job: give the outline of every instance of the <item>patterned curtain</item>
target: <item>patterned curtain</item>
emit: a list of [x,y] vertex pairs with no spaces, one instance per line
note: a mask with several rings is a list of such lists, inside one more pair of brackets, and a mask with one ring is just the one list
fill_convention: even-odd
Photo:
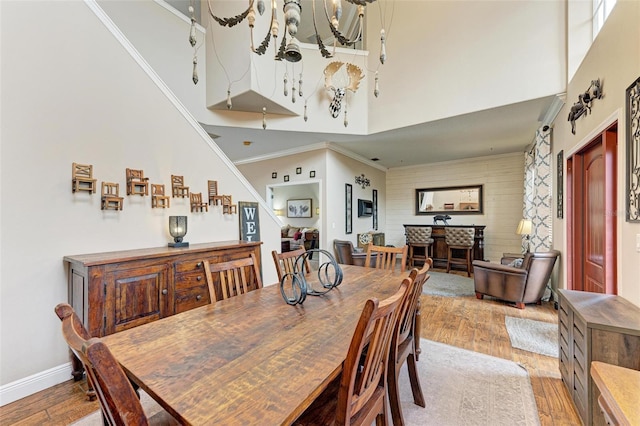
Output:
[[[549,251],[552,246],[552,201],[553,197],[552,190],[552,167],[551,134],[550,130],[545,131],[540,128],[536,131],[535,139],[525,154],[524,162],[525,176],[524,187],[523,218],[532,220],[532,231],[530,237],[530,251]],[[526,250],[526,238],[522,237],[523,251]]]

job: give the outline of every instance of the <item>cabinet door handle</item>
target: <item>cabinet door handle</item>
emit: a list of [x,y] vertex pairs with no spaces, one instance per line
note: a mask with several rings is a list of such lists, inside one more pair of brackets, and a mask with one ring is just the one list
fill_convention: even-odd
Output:
[[168,294],[168,290],[167,289],[163,289],[162,292],[163,295],[167,295]]
[[199,281],[203,280],[202,279],[202,276],[197,276],[196,280]]
[[200,301],[202,299],[202,295],[197,295],[196,298],[197,301]]
[[204,262],[198,262],[196,265],[196,267],[201,267],[203,263]]

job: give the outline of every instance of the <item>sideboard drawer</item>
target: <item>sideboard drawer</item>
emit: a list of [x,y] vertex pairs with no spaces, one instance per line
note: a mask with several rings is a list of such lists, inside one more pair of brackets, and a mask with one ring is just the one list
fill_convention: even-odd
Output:
[[175,296],[175,303],[174,307],[175,313],[179,313],[202,306],[206,305],[210,303],[209,292],[206,282],[203,285],[193,286],[185,290],[176,291]]
[[199,269],[201,270],[183,273],[176,273],[174,282],[175,284],[175,290],[178,291],[184,290],[196,286],[206,285],[206,276],[204,268]]

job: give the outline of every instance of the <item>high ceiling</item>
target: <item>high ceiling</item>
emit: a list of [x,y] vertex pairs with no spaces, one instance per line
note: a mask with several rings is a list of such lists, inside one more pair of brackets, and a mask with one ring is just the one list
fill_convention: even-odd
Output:
[[[506,153],[521,152],[532,142],[536,130],[557,112],[558,105],[556,96],[550,96],[514,104],[369,135],[353,135],[265,130],[234,127],[206,126],[206,131],[217,136],[214,140],[233,162],[247,161],[302,151],[322,143],[330,143],[367,159],[377,158],[377,164],[386,168],[408,166]],[[310,42],[312,38],[310,31],[314,27],[311,21],[311,0],[302,0],[303,14],[298,36],[301,41]],[[354,6],[347,2],[343,2],[343,14],[341,29],[347,31],[352,26],[348,22],[357,19]],[[188,0],[169,0],[179,10],[188,8]],[[316,14],[324,20],[324,10],[319,6],[323,2],[317,2]],[[321,37],[331,39],[327,30],[321,30]],[[245,145],[244,141],[251,141],[250,145]]]

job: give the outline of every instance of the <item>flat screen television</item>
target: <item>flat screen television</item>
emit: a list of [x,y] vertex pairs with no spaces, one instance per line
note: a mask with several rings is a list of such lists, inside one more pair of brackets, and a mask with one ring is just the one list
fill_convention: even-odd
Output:
[[372,201],[368,200],[358,199],[358,217],[368,217],[372,216],[373,212],[373,205]]

